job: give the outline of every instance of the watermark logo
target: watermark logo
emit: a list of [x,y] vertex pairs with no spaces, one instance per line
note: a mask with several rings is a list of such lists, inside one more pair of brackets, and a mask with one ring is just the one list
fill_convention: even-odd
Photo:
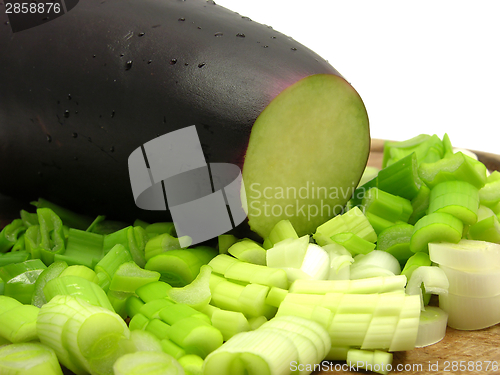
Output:
[[169,209],[182,247],[196,244],[216,237],[232,229],[246,219],[246,213],[243,208],[246,204],[246,198],[240,167],[227,163],[206,163],[199,138],[194,125],[155,138],[133,151],[128,158],[130,180],[136,205],[144,210],[164,210]]
[[14,33],[38,26],[53,20],[65,14],[74,8],[78,4],[79,0],[51,0],[47,1],[23,0],[20,1],[4,0],[5,11],[8,17],[11,28]]

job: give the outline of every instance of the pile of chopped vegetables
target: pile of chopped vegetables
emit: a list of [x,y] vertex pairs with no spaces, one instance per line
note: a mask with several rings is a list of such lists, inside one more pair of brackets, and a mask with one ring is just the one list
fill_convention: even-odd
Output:
[[[454,150],[447,136],[421,135],[406,141],[385,143],[382,170],[369,167],[343,212],[318,227],[312,234],[299,237],[289,220],[279,221],[262,243],[228,234],[219,236],[217,247],[201,246],[182,248],[173,223],[148,223],[138,220],[133,225],[107,220],[104,215],[92,220],[41,199],[34,203],[37,212],[20,211],[20,216],[0,231],[0,374],[62,374],[62,366],[77,374],[208,374],[308,374],[319,369],[323,360],[342,360],[384,374],[390,370],[392,352],[410,350],[436,343],[444,337],[447,325],[460,330],[476,330],[500,323],[500,171],[490,172],[471,152]],[[428,305],[432,294],[438,295],[438,305]]]

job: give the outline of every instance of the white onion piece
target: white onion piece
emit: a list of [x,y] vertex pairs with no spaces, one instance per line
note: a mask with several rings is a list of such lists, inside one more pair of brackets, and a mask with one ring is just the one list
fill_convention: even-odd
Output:
[[399,261],[391,254],[385,251],[379,250],[374,250],[366,254],[359,254],[354,257],[354,262],[351,266],[351,271],[358,267],[362,267],[373,266],[383,268],[389,270],[392,274],[397,275],[401,273],[401,269]]
[[463,239],[457,244],[444,242],[438,243],[429,243],[429,255],[432,262],[452,268],[466,271],[485,270],[500,269],[500,244],[481,241]]
[[417,338],[415,343],[415,347],[420,348],[434,344],[440,341],[445,337],[448,317],[448,313],[441,309],[435,306],[427,306],[425,311],[421,311]]
[[374,266],[368,264],[368,265],[358,267],[353,269],[351,265],[350,275],[350,279],[352,280],[370,278],[374,277],[389,276],[395,276],[393,272],[385,268]]
[[461,296],[480,297],[492,297],[500,294],[500,269],[496,270],[476,271],[463,271],[440,265],[439,267],[443,270],[447,277],[449,282],[449,293]]
[[419,266],[412,274],[406,286],[406,293],[410,295],[420,295],[421,303],[421,309],[425,310],[421,286],[423,284],[426,293],[443,295],[448,293],[449,283],[446,275],[443,270],[435,266]]
[[439,296],[439,306],[448,313],[448,326],[460,330],[476,330],[486,328],[494,325],[500,323],[500,295],[489,297],[469,297],[459,296],[450,293]]
[[339,244],[333,243],[322,247],[328,253],[330,261],[330,267],[327,279],[332,280],[345,280],[350,279],[350,266],[354,261],[352,255],[349,251]]
[[319,280],[323,280],[327,278],[330,268],[330,259],[328,254],[323,248],[318,245],[314,244],[309,244],[300,269],[302,271],[308,275],[313,279]]

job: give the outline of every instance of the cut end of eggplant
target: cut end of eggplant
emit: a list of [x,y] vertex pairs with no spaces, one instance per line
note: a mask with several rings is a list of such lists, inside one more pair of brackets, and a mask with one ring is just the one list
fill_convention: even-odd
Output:
[[369,125],[366,109],[358,93],[341,77],[331,74],[315,74],[302,79],[281,92],[264,110],[257,119],[252,129],[243,169],[249,224],[251,229],[264,238],[279,220],[289,219],[300,236],[311,232],[318,226],[342,210],[358,183],[367,161],[370,146]]

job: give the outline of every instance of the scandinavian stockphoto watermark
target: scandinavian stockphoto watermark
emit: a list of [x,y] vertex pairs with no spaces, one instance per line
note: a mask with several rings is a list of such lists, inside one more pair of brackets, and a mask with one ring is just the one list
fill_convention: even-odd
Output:
[[206,163],[201,144],[194,125],[156,137],[131,153],[128,160],[129,172],[133,195],[137,206],[144,210],[169,210],[182,247],[203,242],[229,231],[246,219],[246,213],[243,208],[246,197],[240,168],[234,164],[224,163]]
[[24,0],[18,1],[8,0],[4,0],[5,13],[7,14],[11,28],[14,33],[42,25],[59,17],[62,16],[71,10],[78,4],[79,0],[51,0],[47,1],[35,0]]
[[[355,190],[354,185],[349,189],[318,187],[312,181],[298,188],[288,187],[263,188],[258,184],[251,184],[247,195],[240,168],[236,165],[228,163],[207,163],[202,148],[195,126],[193,125],[160,136],[149,141],[132,152],[128,160],[129,173],[134,200],[138,207],[145,210],[169,210],[182,246],[186,247],[212,239],[233,229],[247,218],[247,210],[254,215],[281,217],[305,217],[309,220],[320,215],[324,217],[331,217],[343,210],[344,206],[329,203],[339,198],[344,201],[352,197]],[[251,203],[248,207],[247,197]]]
[[247,196],[249,203],[249,211],[251,215],[269,217],[305,217],[309,220],[318,217],[332,217],[345,212],[346,208],[346,204],[332,204],[332,202],[345,202],[350,199],[356,199],[360,201],[365,194],[366,189],[362,187],[357,188],[354,183],[350,187],[324,186],[317,186],[314,181],[307,181],[300,186],[267,186],[263,187],[260,183],[253,183],[248,187]]

